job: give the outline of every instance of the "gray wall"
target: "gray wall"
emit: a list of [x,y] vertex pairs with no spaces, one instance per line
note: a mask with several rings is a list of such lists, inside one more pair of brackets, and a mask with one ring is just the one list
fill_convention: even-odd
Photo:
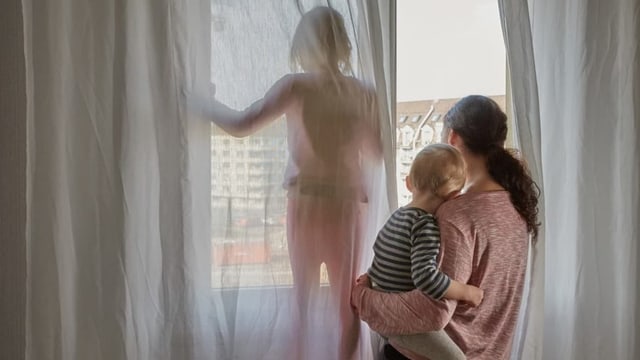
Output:
[[20,0],[1,0],[0,5],[0,160],[0,359],[24,360],[25,336],[26,271],[26,252],[25,229],[26,201],[25,195],[26,181],[26,114],[24,46],[23,35],[22,9]]

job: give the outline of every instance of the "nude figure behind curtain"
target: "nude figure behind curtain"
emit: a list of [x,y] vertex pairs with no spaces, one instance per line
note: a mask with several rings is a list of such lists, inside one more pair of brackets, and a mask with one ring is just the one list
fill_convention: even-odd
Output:
[[[317,7],[303,14],[293,36],[290,57],[292,66],[296,72],[286,75],[276,82],[263,97],[244,110],[234,110],[214,99],[191,97],[192,108],[204,113],[213,122],[231,135],[240,137],[249,136],[284,115],[286,122],[289,156],[283,182],[287,195],[286,235],[293,278],[295,302],[290,315],[292,332],[288,350],[291,359],[360,359],[358,344],[360,336],[360,323],[350,307],[350,290],[361,262],[363,220],[371,194],[366,167],[381,162],[382,155],[376,91],[351,75],[351,46],[342,15],[331,7]],[[320,287],[320,269],[324,262],[329,280],[329,289]],[[318,301],[327,290],[329,294],[330,302]],[[325,354],[318,354],[318,348],[323,350]],[[334,344],[335,349],[323,345]]]

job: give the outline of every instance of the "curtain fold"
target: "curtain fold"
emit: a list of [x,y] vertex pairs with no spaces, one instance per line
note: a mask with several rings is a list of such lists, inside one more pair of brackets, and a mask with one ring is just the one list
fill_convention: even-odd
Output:
[[[26,359],[205,359],[210,351],[206,333],[209,302],[204,296],[209,288],[208,259],[199,255],[208,253],[209,205],[196,199],[208,188],[208,158],[196,154],[208,151],[208,126],[196,121],[188,121],[181,97],[181,86],[190,79],[193,86],[206,87],[209,70],[206,47],[209,25],[209,2],[140,1],[90,2],[68,0],[53,4],[23,0],[28,87],[28,141],[27,258],[28,278]],[[188,77],[192,71],[200,77]]]
[[[638,160],[640,153],[639,81],[640,4],[634,0],[605,3],[582,0],[564,1],[531,0],[527,3],[500,2],[512,76],[514,103],[521,143],[531,169],[544,185],[544,276],[539,273],[540,267],[534,266],[526,340],[521,341],[523,358],[561,359],[634,359],[640,356],[637,342],[640,324],[638,320],[640,236],[640,168]],[[544,291],[538,286],[544,278]],[[539,105],[539,117],[536,110],[536,97]]]
[[545,228],[545,198],[541,152],[540,114],[539,110],[538,87],[536,76],[536,66],[533,55],[534,51],[530,23],[528,3],[498,0],[505,44],[510,83],[508,87],[509,95],[513,100],[511,104],[511,115],[514,120],[515,145],[520,150],[533,178],[541,190],[539,201],[539,218],[542,223],[537,241],[532,242],[529,253],[528,267],[518,326],[514,338],[511,359],[542,359],[542,340],[544,305]]

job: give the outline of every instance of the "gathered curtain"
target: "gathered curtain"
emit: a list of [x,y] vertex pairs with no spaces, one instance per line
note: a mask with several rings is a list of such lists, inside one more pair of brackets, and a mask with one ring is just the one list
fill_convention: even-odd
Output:
[[[288,155],[285,119],[278,119],[261,131],[244,138],[232,138],[207,120],[189,112],[185,93],[209,94],[232,108],[241,109],[261,98],[275,81],[294,70],[288,57],[294,30],[303,13],[318,5],[330,6],[342,13],[352,46],[352,76],[377,90],[380,130],[385,133],[384,161],[366,169],[370,196],[362,205],[363,229],[350,264],[354,275],[367,269],[375,230],[395,203],[395,190],[392,148],[393,74],[390,70],[393,26],[388,2],[345,0],[341,1],[159,0],[96,2],[69,0],[42,2],[23,0],[27,81],[27,318],[26,359],[292,359],[291,343],[304,343],[304,352],[320,359],[337,358],[338,338],[335,331],[334,306],[326,264],[320,265],[318,290],[310,301],[316,330],[303,340],[294,327],[293,279],[286,236],[287,195],[282,183]],[[358,333],[356,359],[370,359],[372,354],[367,331],[363,326]]]
[[178,2],[174,1],[96,2],[70,0],[54,2],[23,1],[28,104],[27,229],[27,330],[26,359],[197,359],[209,357],[211,331],[208,289],[209,205],[206,200],[209,176],[208,168],[209,124],[188,120],[179,90],[185,83],[205,87],[209,70],[207,50],[209,2],[205,1]]
[[639,23],[640,3],[633,0],[624,0],[605,3],[583,0],[556,1],[550,0],[530,0],[526,2],[499,1],[511,75],[513,106],[519,143],[533,176],[544,191],[540,217],[545,231],[534,247],[529,290],[521,323],[522,332],[516,338],[512,359],[635,359],[640,357],[640,348],[638,344],[640,296],[639,276],[640,242],[640,89]]

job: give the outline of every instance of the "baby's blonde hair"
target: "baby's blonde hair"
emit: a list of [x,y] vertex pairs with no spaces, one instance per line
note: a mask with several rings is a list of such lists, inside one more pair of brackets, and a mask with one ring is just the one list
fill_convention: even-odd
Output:
[[462,156],[458,150],[452,146],[447,144],[433,144],[425,147],[417,154],[412,164],[409,175],[409,179],[414,189],[420,192],[430,192],[441,198],[445,198],[452,194],[460,191],[464,186],[466,179],[466,167]]
[[297,26],[292,42],[290,57],[291,65],[295,70],[298,66],[304,70],[310,70],[304,67],[312,62],[329,70],[337,70],[347,74],[351,72],[350,58],[351,54],[351,43],[347,34],[342,15],[334,9],[324,6],[318,6],[305,13]]

